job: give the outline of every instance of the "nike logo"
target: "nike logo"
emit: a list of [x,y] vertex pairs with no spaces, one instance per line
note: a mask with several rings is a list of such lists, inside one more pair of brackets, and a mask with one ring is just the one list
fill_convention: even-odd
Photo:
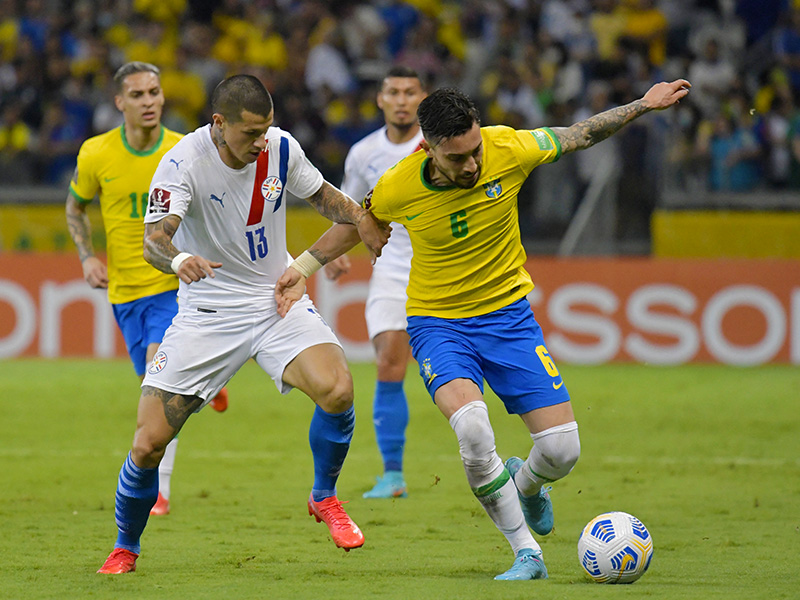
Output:
[[104,177],[104,182],[107,183],[119,178],[121,176],[118,176],[114,177]]
[[556,390],[563,386],[564,382],[563,380],[558,384],[557,385],[554,381],[553,384],[553,389]]
[[423,213],[419,213],[419,214],[412,216],[406,216],[406,219],[409,221],[411,221],[415,219]]

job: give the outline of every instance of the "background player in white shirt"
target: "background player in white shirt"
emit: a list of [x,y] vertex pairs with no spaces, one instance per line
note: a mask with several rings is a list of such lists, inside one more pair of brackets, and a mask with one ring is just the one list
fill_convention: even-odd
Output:
[[[407,490],[403,475],[403,459],[406,429],[409,419],[409,411],[403,385],[410,351],[409,337],[406,331],[406,296],[412,252],[409,236],[402,224],[393,222],[391,239],[376,262],[370,280],[365,312],[368,334],[376,352],[377,380],[373,404],[373,419],[377,443],[383,459],[384,475],[378,478],[375,486],[362,496],[366,498],[407,497]],[[377,95],[377,103],[384,115],[385,125],[353,145],[346,158],[342,191],[360,202],[387,169],[420,148],[422,136],[417,120],[417,108],[426,94],[418,74],[408,67],[396,66],[388,72]],[[350,265],[345,255],[326,266],[326,274],[334,279]]]
[[352,224],[373,254],[379,255],[389,233],[365,210],[323,179],[291,135],[273,126],[273,101],[261,82],[250,75],[237,75],[220,82],[212,97],[213,122],[187,135],[163,157],[151,183],[144,241],[144,258],[159,270],[179,275],[179,311],[149,366],[142,387],[133,446],[119,474],[115,514],[119,532],[115,547],[99,573],[122,573],[134,571],[142,533],[158,491],[157,468],[166,447],[192,413],[206,405],[250,357],[270,375],[283,394],[297,386],[317,404],[309,432],[315,473],[308,513],[325,522],[336,545],[347,550],[361,546],[365,538],[336,498],[336,482],[350,444],[354,423],[352,379],[340,344],[306,295],[284,319],[278,316],[274,292],[275,282],[291,263],[302,273],[308,264],[322,266],[307,252],[293,262],[286,248],[286,191],[308,200],[319,212],[334,222]]

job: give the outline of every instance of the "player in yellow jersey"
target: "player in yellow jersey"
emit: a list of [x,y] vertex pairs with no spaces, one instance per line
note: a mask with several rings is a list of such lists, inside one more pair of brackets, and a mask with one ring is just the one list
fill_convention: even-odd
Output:
[[[161,125],[162,110],[165,100],[160,84],[158,68],[148,63],[132,62],[120,67],[114,77],[117,88],[115,103],[123,116],[123,125],[87,140],[82,144],[66,202],[66,216],[70,234],[78,249],[85,279],[92,288],[105,288],[137,375],[142,378],[178,308],[177,299],[178,278],[173,274],[167,275],[153,268],[143,259],[144,213],[147,207],[149,184],[160,160],[183,136]],[[107,267],[94,253],[86,208],[96,195],[99,199],[107,240]],[[176,439],[166,453],[159,472],[159,499],[151,514],[167,514],[169,510],[170,480],[174,464]],[[212,405],[219,412],[227,409],[227,391],[223,390]]]
[[[552,503],[543,485],[568,475],[581,453],[578,431],[567,390],[525,297],[534,285],[524,268],[525,252],[520,240],[516,193],[534,167],[557,160],[562,154],[591,147],[648,111],[669,108],[689,93],[688,80],[656,83],[640,100],[599,114],[568,127],[520,131],[505,127],[481,127],[478,112],[469,98],[454,88],[439,89],[421,102],[417,115],[424,137],[423,148],[387,171],[364,201],[379,222],[402,222],[409,232],[413,251],[407,303],[409,341],[430,395],[457,435],[463,465],[472,491],[511,546],[516,558],[511,568],[495,579],[520,580],[547,578],[540,548],[527,526],[541,536],[553,530]],[[526,460],[511,456],[504,464],[496,453],[494,436],[483,397],[484,378],[503,401],[508,412],[520,416],[535,443]],[[306,252],[309,259],[323,265],[357,243],[351,226],[335,225]],[[284,314],[301,293],[311,268],[302,273],[290,267],[275,287],[280,314]]]

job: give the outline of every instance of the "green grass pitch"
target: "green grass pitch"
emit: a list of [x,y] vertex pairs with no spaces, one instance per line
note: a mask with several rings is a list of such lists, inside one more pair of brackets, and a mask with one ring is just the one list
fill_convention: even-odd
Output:
[[[533,582],[496,582],[491,578],[511,566],[511,550],[468,490],[451,428],[428,399],[418,376],[410,370],[406,386],[411,408],[406,457],[407,499],[387,501],[361,499],[381,469],[370,419],[374,366],[353,364],[357,415],[356,435],[339,482],[339,495],[367,538],[364,548],[347,553],[334,547],[324,526],[307,515],[305,503],[312,481],[312,463],[306,435],[313,404],[299,392],[280,397],[271,381],[251,362],[230,382],[231,408],[223,415],[208,409],[190,419],[181,435],[172,487],[172,515],[150,519],[136,573],[119,577],[94,574],[112,548],[116,533],[113,506],[116,477],[134,433],[138,381],[127,361],[0,361],[0,596],[7,599],[248,598],[549,599],[639,598],[666,599],[795,599],[800,597],[800,368],[787,366],[738,369],[719,366],[649,367],[639,365],[561,366],[580,426],[583,455],[571,475],[553,486],[556,531],[540,540],[551,579]],[[575,544],[582,526],[596,514],[618,509],[637,515],[653,533],[655,552],[649,571],[633,586],[600,586],[581,574]],[[531,441],[518,418],[506,415],[498,399],[487,398],[501,458],[528,453]]]

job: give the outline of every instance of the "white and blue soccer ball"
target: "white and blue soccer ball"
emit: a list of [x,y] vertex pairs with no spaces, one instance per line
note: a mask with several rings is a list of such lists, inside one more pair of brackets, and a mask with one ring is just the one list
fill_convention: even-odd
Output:
[[608,512],[593,518],[583,529],[578,541],[578,555],[580,563],[585,572],[597,583],[631,583],[639,579],[649,567],[653,554],[653,542],[650,533],[640,520],[626,512]]

